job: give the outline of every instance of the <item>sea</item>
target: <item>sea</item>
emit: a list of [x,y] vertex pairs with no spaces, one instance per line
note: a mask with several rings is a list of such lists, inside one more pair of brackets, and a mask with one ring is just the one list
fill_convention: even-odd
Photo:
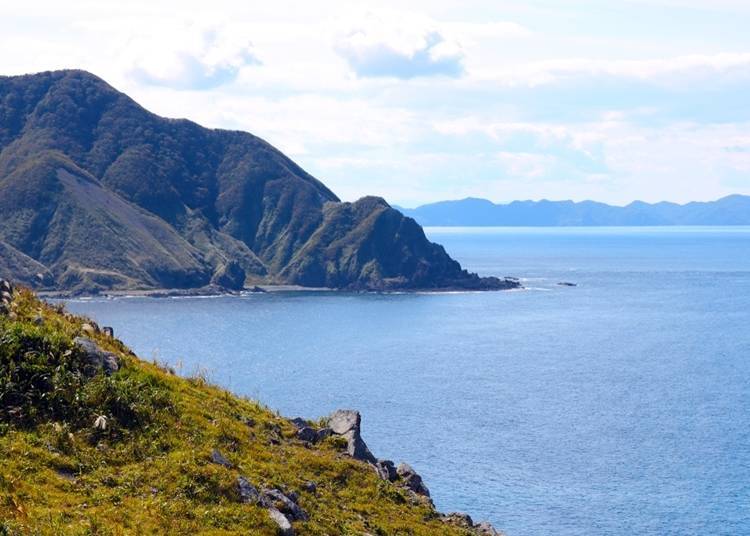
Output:
[[750,535],[750,227],[582,228],[426,228],[427,234],[467,268],[485,275],[520,277],[525,289],[515,291],[381,294],[325,292],[282,292],[229,297],[80,299],[67,301],[67,308],[109,326],[143,358],[168,364],[184,375],[202,374],[234,392],[256,398],[287,416],[321,417],[340,407],[361,411],[363,437],[376,457],[408,462],[423,476],[439,511],[466,511],[477,521],[486,519],[510,536],[561,535]]

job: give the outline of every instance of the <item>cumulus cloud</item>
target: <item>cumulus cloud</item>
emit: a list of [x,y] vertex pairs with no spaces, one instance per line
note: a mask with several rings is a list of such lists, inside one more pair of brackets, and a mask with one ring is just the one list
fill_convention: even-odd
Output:
[[457,42],[448,39],[431,24],[400,24],[369,14],[359,26],[338,39],[335,48],[338,54],[346,60],[352,70],[360,77],[391,77],[401,79],[430,76],[460,77],[464,72],[463,60],[464,56],[460,46]]
[[135,60],[130,75],[140,84],[169,87],[176,89],[207,90],[233,82],[238,76],[243,67],[261,64],[249,40],[235,37],[223,28],[198,31],[187,31],[167,39],[161,38],[157,44],[150,39],[140,40],[135,46],[142,50]]

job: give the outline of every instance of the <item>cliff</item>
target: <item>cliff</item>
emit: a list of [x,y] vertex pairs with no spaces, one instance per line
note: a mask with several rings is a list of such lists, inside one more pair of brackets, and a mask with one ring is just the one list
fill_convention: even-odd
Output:
[[497,534],[488,523],[474,523],[466,514],[439,514],[433,507],[427,486],[412,467],[376,458],[367,447],[361,433],[359,412],[339,411],[317,421],[284,418],[252,400],[237,397],[196,377],[180,378],[167,368],[141,361],[106,328],[41,302],[28,290],[14,291],[9,283],[0,280],[0,534],[283,534],[287,535],[380,534],[446,535]]
[[353,203],[342,203],[328,188],[266,142],[246,132],[207,129],[187,120],[166,119],[151,113],[92,74],[81,71],[57,71],[24,76],[0,77],[0,252],[0,275],[43,289],[90,293],[99,291],[166,288],[195,289],[212,284],[236,289],[262,283],[379,290],[462,288],[501,289],[519,286],[511,280],[478,277],[465,271],[441,247],[428,241],[420,226],[378,198],[365,198]]

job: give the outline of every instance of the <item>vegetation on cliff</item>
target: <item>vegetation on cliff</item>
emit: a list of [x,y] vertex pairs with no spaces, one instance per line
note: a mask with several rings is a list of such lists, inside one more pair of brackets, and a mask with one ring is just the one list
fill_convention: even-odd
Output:
[[122,343],[90,321],[39,301],[29,290],[4,295],[0,310],[0,534],[293,534],[493,534],[460,515],[442,516],[433,509],[420,478],[407,470],[382,476],[372,464],[356,459],[356,449],[366,448],[352,426],[345,411],[328,424],[285,419],[252,400],[240,398],[197,377],[182,379],[164,367],[138,360]]
[[[509,288],[517,284],[494,278],[482,279],[466,272],[440,247],[428,241],[419,225],[379,199],[367,198],[355,203],[342,203],[328,188],[266,142],[245,132],[206,129],[187,120],[164,119],[151,113],[92,74],[81,71],[60,71],[0,78],[0,253],[0,275],[40,288],[89,293],[98,291],[167,288],[197,288],[228,283],[233,289],[261,283],[320,285],[354,289]],[[231,277],[224,277],[231,263]]]

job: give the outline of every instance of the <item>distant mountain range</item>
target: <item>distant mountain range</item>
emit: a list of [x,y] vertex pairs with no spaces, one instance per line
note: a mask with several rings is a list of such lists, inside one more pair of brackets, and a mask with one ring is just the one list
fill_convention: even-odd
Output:
[[246,132],[206,129],[190,121],[162,118],[148,111],[95,76],[84,71],[70,70],[0,78],[0,275],[39,288],[84,293],[113,290],[220,287],[234,289],[265,283],[368,290],[462,288],[495,289],[517,286],[512,280],[481,278],[466,271],[438,245],[428,241],[421,227],[377,197],[366,197],[352,203],[341,202],[333,192],[268,143]]
[[426,204],[413,209],[398,208],[404,215],[412,217],[423,226],[652,226],[675,225],[750,225],[750,196],[732,195],[710,202],[693,202],[682,205],[668,202],[663,202],[652,204],[636,201],[625,206],[616,206],[590,201],[577,202],[569,201],[515,201],[508,204],[495,204],[488,200],[475,198]]

